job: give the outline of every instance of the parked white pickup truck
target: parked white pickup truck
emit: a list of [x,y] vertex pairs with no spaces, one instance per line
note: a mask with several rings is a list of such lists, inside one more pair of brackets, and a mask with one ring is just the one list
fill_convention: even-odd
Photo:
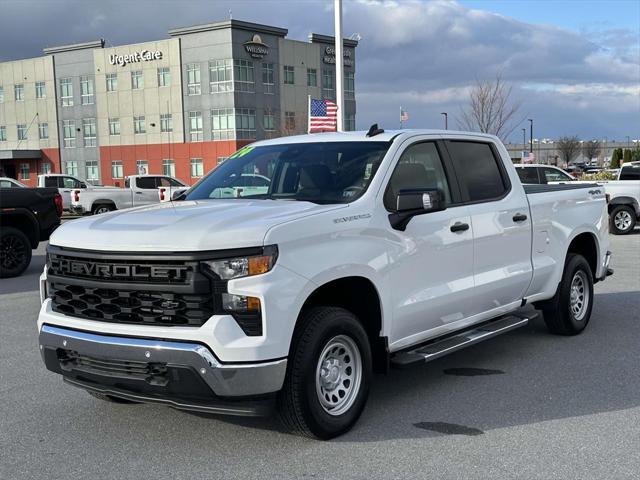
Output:
[[73,190],[71,197],[71,211],[77,214],[102,214],[111,211],[156,203],[160,201],[158,195],[158,187],[162,186],[169,187],[187,187],[184,183],[172,177],[161,175],[133,175],[125,178],[125,188],[102,188],[94,190]]
[[[159,403],[181,409],[224,414],[260,415],[275,406],[288,430],[326,440],[349,430],[364,408],[374,371],[423,363],[526,324],[538,314],[529,305],[541,308],[549,331],[564,335],[580,334],[590,320],[594,299],[593,284],[610,274],[607,211],[604,189],[597,185],[533,185],[523,187],[504,147],[496,137],[481,134],[422,130],[385,132],[374,125],[368,132],[332,133],[287,137],[257,142],[240,150],[191,189],[184,200],[81,219],[63,225],[52,235],[41,283],[42,306],[37,321],[41,354],[47,368],[104,401]],[[219,198],[223,192],[246,172],[270,179],[267,191],[246,191],[238,196]]]
[[57,188],[62,198],[63,206],[63,211],[69,211],[71,207],[71,192],[74,190],[84,190],[93,188],[97,188],[87,181],[71,175],[63,174],[42,174],[38,176],[38,187],[50,187]]

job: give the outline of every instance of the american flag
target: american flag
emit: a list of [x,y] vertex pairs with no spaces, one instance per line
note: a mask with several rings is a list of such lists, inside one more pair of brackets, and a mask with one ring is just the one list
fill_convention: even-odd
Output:
[[309,112],[309,133],[332,131],[337,131],[337,114],[338,106],[329,100],[310,99]]
[[408,121],[409,119],[409,115],[407,111],[401,108],[400,113],[400,121]]

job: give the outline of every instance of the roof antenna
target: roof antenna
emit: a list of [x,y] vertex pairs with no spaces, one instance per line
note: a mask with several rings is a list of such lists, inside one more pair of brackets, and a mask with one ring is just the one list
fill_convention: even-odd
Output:
[[232,11],[230,8],[228,12],[229,14],[229,20],[232,20]]
[[384,129],[378,128],[378,124],[376,123],[371,126],[366,135],[368,137],[372,137],[376,135],[384,133]]

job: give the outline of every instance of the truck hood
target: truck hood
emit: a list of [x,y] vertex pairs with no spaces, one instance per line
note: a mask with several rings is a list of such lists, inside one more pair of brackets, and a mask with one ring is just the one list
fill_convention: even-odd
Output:
[[277,225],[308,216],[345,208],[347,205],[317,205],[309,202],[278,200],[220,200],[216,199],[157,204],[118,211],[66,222],[54,232],[50,240],[51,245],[73,248],[107,251],[178,251],[187,252],[261,246],[268,230]]

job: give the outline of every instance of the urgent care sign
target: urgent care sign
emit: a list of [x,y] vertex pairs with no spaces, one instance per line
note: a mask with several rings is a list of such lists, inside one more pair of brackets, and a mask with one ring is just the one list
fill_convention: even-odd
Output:
[[154,51],[144,50],[125,55],[111,54],[109,57],[109,61],[111,65],[117,65],[124,66],[130,63],[136,63],[146,61],[160,60],[163,56],[162,52],[158,50]]

